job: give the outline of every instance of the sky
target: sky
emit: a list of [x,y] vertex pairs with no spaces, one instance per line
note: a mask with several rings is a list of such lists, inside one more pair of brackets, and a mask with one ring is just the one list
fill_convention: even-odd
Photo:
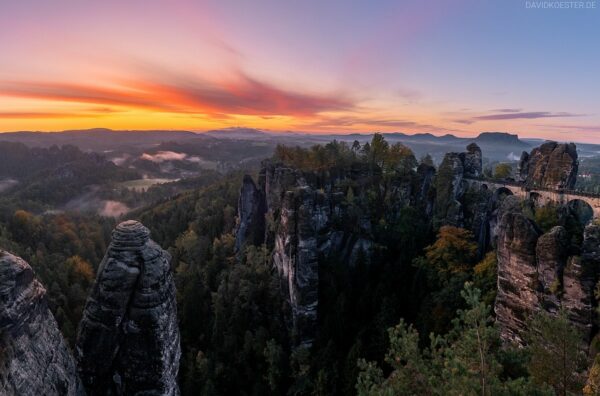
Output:
[[538,8],[550,2],[511,0],[369,0],[305,0],[301,1],[193,0],[0,0],[0,131],[34,130],[49,131],[84,128],[202,130],[231,127],[249,127],[277,131],[299,131],[319,133],[374,132],[434,133],[473,136],[483,131],[507,131],[525,137],[600,143],[600,0],[586,1],[557,8]]

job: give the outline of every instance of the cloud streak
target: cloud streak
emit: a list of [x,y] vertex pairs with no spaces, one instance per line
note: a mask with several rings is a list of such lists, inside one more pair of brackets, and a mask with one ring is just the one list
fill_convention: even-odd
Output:
[[487,121],[492,120],[502,120],[525,119],[555,118],[568,117],[575,117],[584,116],[581,114],[577,114],[565,112],[560,112],[556,113],[544,111],[538,112],[507,112],[513,109],[503,109],[508,111],[506,112],[473,117],[474,120],[483,120]]
[[[322,112],[348,110],[355,108],[354,102],[342,95],[322,95],[291,91],[255,79],[239,71],[231,78],[225,81],[216,82],[198,79],[180,78],[164,81],[159,78],[143,79],[107,83],[103,85],[92,85],[49,82],[0,82],[0,96],[42,100],[67,103],[82,103],[106,106],[114,106],[177,113],[214,115],[221,118],[228,114],[251,115],[259,116],[282,115],[301,117],[312,116]],[[37,118],[58,116],[58,113],[0,113],[0,117],[26,117]]]

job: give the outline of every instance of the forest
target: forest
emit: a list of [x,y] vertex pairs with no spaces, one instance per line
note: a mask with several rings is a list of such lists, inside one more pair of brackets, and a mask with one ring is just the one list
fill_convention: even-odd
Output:
[[[335,142],[306,148],[277,146],[272,161],[297,170],[325,186],[331,184],[344,193],[342,203],[346,216],[331,219],[331,227],[341,232],[358,233],[357,224],[364,215],[373,226],[369,236],[374,242],[370,258],[359,254],[352,266],[341,257],[325,256],[319,258],[317,335],[311,347],[298,346],[290,329],[290,309],[271,259],[274,245],[268,237],[262,245],[246,245],[242,253],[235,250],[239,192],[244,173],[236,170],[221,177],[208,176],[181,189],[149,190],[145,206],[129,214],[151,230],[153,239],[171,254],[177,289],[178,314],[183,354],[179,370],[181,392],[185,395],[471,395],[524,395],[579,394],[592,374],[591,362],[578,329],[572,325],[562,309],[555,317],[542,312],[529,320],[525,349],[502,345],[492,308],[497,293],[497,262],[494,248],[481,251],[472,230],[450,225],[434,226],[431,217],[423,216],[423,203],[414,202],[398,207],[393,197],[402,183],[415,184],[418,172],[434,167],[429,156],[417,160],[409,148],[399,143],[391,145],[378,133],[367,144]],[[66,339],[73,345],[85,301],[117,220],[96,215],[73,212],[40,212],[34,207],[17,207],[14,199],[3,205],[0,221],[0,246],[28,260],[47,289],[51,308]],[[538,208],[524,202],[524,212],[543,231],[560,224],[568,228],[574,247],[581,243],[582,225],[562,209],[551,205]],[[506,168],[497,170],[498,178],[506,178]],[[351,178],[334,177],[348,172],[359,176]],[[258,168],[246,169],[257,179]]]

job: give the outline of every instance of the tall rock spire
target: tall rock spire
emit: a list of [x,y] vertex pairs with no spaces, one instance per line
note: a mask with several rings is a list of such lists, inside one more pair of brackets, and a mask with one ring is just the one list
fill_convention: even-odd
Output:
[[112,241],[99,267],[96,281],[88,301],[78,330],[77,345],[77,357],[80,375],[89,395],[125,394],[178,395],[177,377],[180,355],[180,338],[177,323],[175,287],[170,264],[170,255],[150,239],[150,231],[137,221],[127,221],[118,225],[113,232]]

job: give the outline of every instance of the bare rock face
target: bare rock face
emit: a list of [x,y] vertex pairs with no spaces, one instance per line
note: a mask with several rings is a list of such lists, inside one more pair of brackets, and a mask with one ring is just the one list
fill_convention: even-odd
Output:
[[567,231],[561,226],[556,226],[539,238],[536,247],[536,254],[538,270],[538,281],[540,285],[540,299],[545,309],[550,312],[556,312],[560,306],[559,297],[559,293],[562,289],[563,277],[563,273],[565,269],[568,257],[569,242],[569,237]]
[[463,209],[460,201],[467,187],[464,181],[464,170],[463,155],[456,153],[447,153],[439,167],[435,182],[436,195],[434,217],[436,225],[441,225],[446,224],[456,226],[462,226],[463,222]]
[[286,193],[281,207],[280,226],[276,234],[273,261],[281,280],[292,310],[294,334],[300,345],[309,346],[314,338],[314,326],[317,318],[318,296],[318,271],[319,243],[318,236],[325,226],[328,219],[327,210],[317,202],[323,203],[324,197],[308,187],[304,187]]
[[238,202],[238,223],[236,233],[235,249],[239,252],[242,250],[246,243],[257,245],[261,244],[264,240],[265,236],[265,220],[266,204],[263,191],[259,190],[252,179],[249,175],[245,175],[243,179],[242,185]]
[[528,156],[522,155],[519,167],[519,179],[524,182],[528,187],[538,187],[556,189],[571,189],[575,186],[578,168],[577,152],[575,144],[571,143],[567,143],[547,142],[536,148],[534,148]]
[[[444,158],[439,167],[435,180],[435,188],[436,194],[434,208],[434,222],[435,226],[450,225],[461,227],[465,226],[465,205],[463,201],[463,197],[468,188],[468,184],[465,178],[477,178],[482,176],[482,154],[481,150],[477,144],[472,143],[467,146],[467,151],[462,153],[456,153],[452,152],[445,154]],[[481,228],[481,221],[474,218],[479,217],[485,217],[486,213],[470,213],[471,218],[469,221],[473,227],[477,227],[473,231],[478,234]],[[480,208],[472,208],[476,210],[484,209],[485,204],[478,205]]]
[[[316,335],[316,330],[319,287],[319,266],[322,261],[334,258],[352,267],[359,262],[369,263],[372,254],[374,243],[372,216],[368,195],[380,188],[381,174],[367,165],[358,163],[347,169],[334,168],[321,171],[296,169],[279,162],[264,161],[259,175],[257,193],[253,188],[255,184],[246,179],[241,190],[239,219],[237,235],[257,235],[254,230],[243,231],[246,223],[252,229],[259,221],[245,221],[244,218],[255,218],[253,212],[244,208],[259,208],[257,212],[264,216],[263,240],[257,238],[253,241],[246,239],[244,243],[266,243],[273,251],[273,264],[276,269],[291,310],[292,331],[296,345],[310,346]],[[435,168],[424,164],[420,170],[408,176],[400,176],[389,183],[387,193],[389,204],[381,215],[391,222],[397,220],[402,208],[413,204],[425,214],[432,210],[431,186]],[[254,205],[251,196],[264,199],[264,211],[260,204]]]
[[537,279],[536,247],[539,234],[534,224],[521,213],[514,211],[509,211],[503,214],[498,226],[497,245],[498,271],[498,290],[495,305],[496,319],[500,329],[502,341],[523,345],[523,333],[527,320],[538,308],[540,304],[536,288]]
[[498,229],[498,291],[495,308],[502,339],[523,346],[523,335],[525,320],[540,309],[550,313],[557,313],[560,308],[565,309],[571,322],[581,330],[587,343],[590,340],[594,318],[594,288],[600,266],[600,226],[588,225],[585,229],[581,255],[570,255],[570,236],[563,226],[555,226],[548,232],[540,236],[535,226],[516,209],[512,208],[504,214]]
[[593,320],[594,320],[594,289],[600,268],[600,226],[591,224],[585,227],[583,238],[584,236],[581,252],[581,256],[574,256],[570,258],[564,271],[563,280],[563,290],[562,303],[569,313],[570,320],[579,327],[588,341],[591,336]]
[[465,176],[470,177],[480,177],[482,174],[482,152],[479,146],[475,143],[472,143],[467,146],[467,151],[464,155],[464,172]]
[[0,251],[0,395],[61,395],[86,395],[77,372],[75,362],[46,303],[45,296],[46,291],[36,278],[32,269],[25,261],[4,251]]
[[178,395],[177,377],[180,356],[179,331],[177,325],[175,290],[170,264],[170,255],[149,238],[149,230],[136,221],[127,221],[118,225],[113,232],[112,241],[99,267],[96,281],[88,301],[78,330],[77,347],[78,370],[89,395]]
[[529,171],[529,153],[525,151],[523,151],[520,158],[517,170],[516,180],[523,183],[527,181],[527,179]]
[[292,330],[296,344],[302,346],[310,346],[316,335],[320,260],[335,255],[352,267],[360,257],[369,257],[373,242],[369,238],[371,227],[368,212],[363,213],[364,218],[357,220],[357,235],[348,235],[332,226],[333,218],[344,218],[346,194],[333,187],[335,178],[353,177],[346,175],[329,175],[324,185],[313,173],[304,172],[267,161],[263,165],[259,184],[264,189],[267,206],[267,215],[272,221],[268,239],[272,239],[273,253],[273,263],[281,280],[282,288],[291,307],[293,325]]

